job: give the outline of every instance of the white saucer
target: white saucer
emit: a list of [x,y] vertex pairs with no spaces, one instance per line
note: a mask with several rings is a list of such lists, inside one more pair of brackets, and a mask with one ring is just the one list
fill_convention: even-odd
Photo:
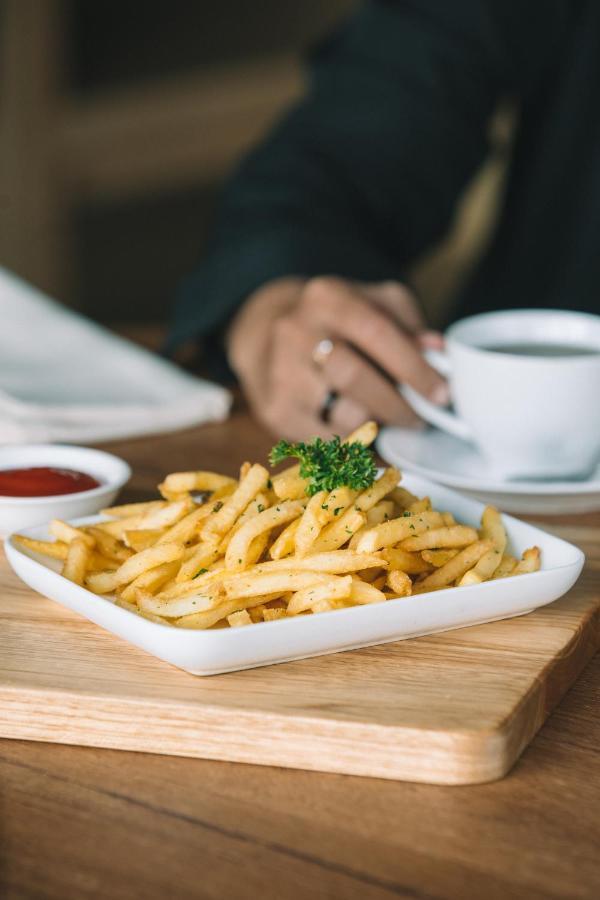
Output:
[[384,428],[376,444],[380,455],[389,463],[458,490],[467,495],[495,505],[507,512],[561,514],[600,510],[600,466],[587,480],[555,481],[548,480],[540,481],[531,480],[505,481],[495,476],[478,450],[472,445],[435,428],[420,430],[396,428]]

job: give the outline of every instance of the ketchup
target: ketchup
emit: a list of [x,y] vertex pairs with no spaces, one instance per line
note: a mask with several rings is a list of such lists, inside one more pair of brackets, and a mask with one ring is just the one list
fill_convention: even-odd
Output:
[[90,490],[99,486],[100,482],[88,474],[69,469],[48,467],[33,467],[0,470],[0,496],[27,497],[41,497],[76,493]]

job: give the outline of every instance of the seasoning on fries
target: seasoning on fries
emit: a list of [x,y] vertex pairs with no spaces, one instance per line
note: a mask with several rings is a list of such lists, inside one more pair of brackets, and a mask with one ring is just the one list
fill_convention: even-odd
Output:
[[379,602],[533,572],[541,567],[538,547],[527,549],[520,560],[507,552],[507,535],[498,510],[486,507],[479,529],[457,522],[449,512],[432,509],[430,497],[418,498],[400,485],[401,473],[390,466],[379,477],[370,445],[376,437],[377,427],[370,421],[345,439],[294,444],[282,441],[273,448],[270,461],[275,464],[291,456],[300,462],[273,476],[260,464],[243,463],[238,479],[207,471],[171,472],[158,487],[163,500],[121,505],[104,510],[106,521],[76,527],[56,519],[49,526],[55,541],[39,541],[22,536],[15,538],[23,547],[61,561],[63,576],[152,621],[184,629],[233,628]]

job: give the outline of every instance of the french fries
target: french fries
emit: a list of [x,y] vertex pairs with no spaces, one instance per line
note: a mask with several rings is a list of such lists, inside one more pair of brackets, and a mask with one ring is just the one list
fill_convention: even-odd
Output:
[[81,527],[55,519],[49,527],[53,542],[16,536],[15,541],[28,550],[56,560],[66,578],[98,594],[110,596],[116,604],[163,626],[188,629],[233,628],[326,612],[398,598],[411,598],[448,587],[466,586],[536,571],[540,566],[540,549],[530,547],[519,560],[509,552],[506,532],[498,510],[486,507],[479,529],[456,521],[450,512],[434,510],[430,497],[418,498],[400,485],[401,473],[390,466],[377,478],[371,456],[361,479],[354,477],[355,459],[364,460],[367,445],[377,436],[375,424],[367,423],[343,441],[319,446],[318,453],[327,453],[333,447],[341,460],[352,459],[347,485],[331,477],[333,466],[314,483],[300,476],[299,464],[271,477],[264,466],[243,462],[238,479],[203,470],[170,473],[159,486],[162,500],[116,506],[103,510],[108,520]]

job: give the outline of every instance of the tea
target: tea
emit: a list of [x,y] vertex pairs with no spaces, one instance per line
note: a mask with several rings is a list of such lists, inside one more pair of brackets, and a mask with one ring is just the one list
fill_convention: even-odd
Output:
[[495,345],[487,345],[481,348],[492,352],[523,356],[556,358],[561,357],[576,357],[596,355],[600,354],[600,347],[596,348],[577,344],[559,344],[540,342],[535,343],[525,342],[521,343],[510,343]]

